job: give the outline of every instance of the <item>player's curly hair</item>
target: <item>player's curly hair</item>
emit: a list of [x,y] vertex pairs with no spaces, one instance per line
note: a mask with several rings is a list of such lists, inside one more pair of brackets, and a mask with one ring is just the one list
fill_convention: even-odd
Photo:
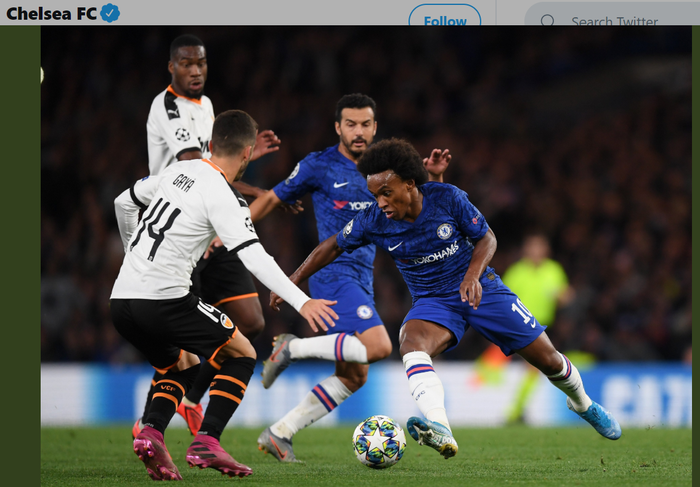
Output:
[[335,115],[336,119],[336,122],[340,123],[341,121],[342,110],[346,108],[359,109],[368,107],[372,109],[376,121],[376,103],[370,96],[359,93],[345,95],[337,102]]
[[240,110],[228,110],[218,115],[215,120],[212,131],[212,137],[213,153],[224,156],[228,156],[240,154],[245,147],[254,145],[258,126],[257,122],[249,115],[245,112]]
[[423,159],[412,145],[403,139],[390,138],[376,143],[369,147],[362,155],[358,163],[358,169],[365,178],[370,175],[381,173],[387,170],[391,170],[403,180],[414,180],[417,185],[421,185],[429,181],[428,173],[423,164]]
[[204,47],[204,44],[202,40],[195,36],[190,34],[185,34],[179,36],[173,40],[170,46],[170,59],[175,61],[179,47],[186,47],[199,46]]

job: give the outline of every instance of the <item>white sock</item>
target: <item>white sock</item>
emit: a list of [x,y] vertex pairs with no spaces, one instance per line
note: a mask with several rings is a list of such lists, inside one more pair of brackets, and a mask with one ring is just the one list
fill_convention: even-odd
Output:
[[451,430],[444,405],[444,390],[441,381],[433,369],[431,357],[426,353],[418,351],[408,353],[403,356],[403,360],[408,378],[409,388],[414,399],[420,410],[428,420],[437,422]]
[[551,376],[547,376],[551,383],[565,393],[570,399],[572,404],[577,412],[585,412],[592,403],[592,401],[586,393],[579,372],[575,366],[571,363],[567,357],[560,353],[563,361],[563,368],[560,373]]
[[289,439],[300,430],[319,420],[333,410],[353,393],[343,384],[337,376],[333,375],[325,379],[315,386],[299,404],[271,427],[271,432],[277,436]]
[[313,358],[327,360],[368,364],[367,357],[367,350],[363,343],[355,336],[343,333],[308,338],[305,338],[292,340],[289,344],[290,355],[293,360]]

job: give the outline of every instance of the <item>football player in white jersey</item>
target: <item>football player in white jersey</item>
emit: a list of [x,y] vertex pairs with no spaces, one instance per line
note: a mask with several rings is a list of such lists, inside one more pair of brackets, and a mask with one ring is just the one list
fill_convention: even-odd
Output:
[[[252,469],[235,461],[220,445],[219,439],[225,426],[243,398],[255,365],[256,353],[250,342],[224,313],[190,293],[190,274],[216,234],[227,250],[237,252],[245,266],[265,285],[292,305],[307,321],[315,332],[333,325],[337,315],[330,307],[335,301],[311,299],[288,279],[285,274],[259,243],[246,201],[230,183],[240,179],[252,157],[258,125],[247,113],[231,109],[215,119],[210,145],[211,158],[191,160],[172,165],[158,176],[144,178],[119,196],[115,202],[120,233],[125,246],[126,255],[112,292],[110,306],[113,322],[118,332],[144,354],[152,365],[164,375],[158,382],[143,428],[134,441],[134,450],[145,465],[149,476],[155,480],[182,480],[167,450],[163,434],[178,406],[198,375],[201,355],[218,372],[211,385],[210,400],[201,427],[185,455],[191,467],[212,468],[232,477],[251,475]],[[145,208],[140,222],[138,216],[140,208]]]
[[[171,84],[153,100],[148,118],[147,125],[149,163],[150,175],[157,175],[178,161],[210,157],[209,147],[214,119],[214,112],[211,100],[203,94],[208,72],[206,52],[203,42],[197,37],[190,35],[178,36],[171,44],[168,69],[171,74]],[[212,248],[198,264],[192,277],[194,294],[202,298],[204,302],[219,308],[234,319],[238,328],[251,341],[264,329],[264,320],[258,294],[251,276],[235,253],[227,251],[221,244],[221,240],[216,238]],[[192,434],[196,434],[202,419],[202,408],[199,403],[215,373],[213,368],[204,363],[199,378],[181,404],[178,411],[185,419]],[[258,134],[252,160],[279,149],[280,140],[270,129]],[[266,191],[236,180],[232,185],[245,196],[258,197]],[[142,417],[146,416],[155,386],[161,375],[155,372]],[[132,436],[137,437],[143,423],[140,417],[132,427]],[[298,205],[287,205],[294,212],[300,209]]]

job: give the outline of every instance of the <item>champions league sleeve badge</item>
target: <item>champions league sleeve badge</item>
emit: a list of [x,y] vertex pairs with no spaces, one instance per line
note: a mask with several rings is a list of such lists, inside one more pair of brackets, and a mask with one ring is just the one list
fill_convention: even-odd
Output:
[[176,130],[175,135],[175,136],[179,141],[184,142],[189,141],[191,137],[189,131],[186,129],[181,127]]
[[343,231],[343,237],[346,238],[352,231],[354,219],[353,219],[346,225]]
[[291,174],[289,176],[285,181],[285,184],[289,184],[290,180],[294,178],[298,173],[300,168],[300,163],[297,163]]

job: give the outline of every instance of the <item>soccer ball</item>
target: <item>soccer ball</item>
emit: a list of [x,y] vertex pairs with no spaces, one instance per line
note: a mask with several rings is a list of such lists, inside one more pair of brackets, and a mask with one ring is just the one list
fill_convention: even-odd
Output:
[[381,415],[375,415],[363,421],[356,427],[352,438],[353,448],[357,458],[363,464],[369,467],[378,469],[387,468],[395,464],[402,458],[406,445],[404,430],[391,418]]

